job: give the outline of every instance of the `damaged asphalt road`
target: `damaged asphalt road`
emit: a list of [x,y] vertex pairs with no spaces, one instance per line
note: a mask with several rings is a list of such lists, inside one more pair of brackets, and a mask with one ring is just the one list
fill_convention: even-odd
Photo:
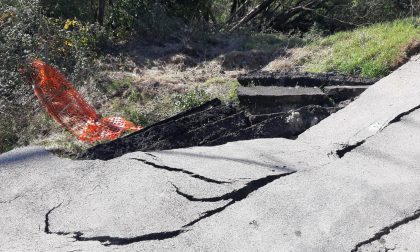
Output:
[[420,76],[420,61],[416,57],[407,64],[369,88],[355,101],[302,134],[296,140],[280,139],[262,139],[229,143],[224,145],[151,152],[133,152],[111,160],[74,160],[59,158],[38,147],[22,148],[0,155],[0,251],[390,251],[416,251],[420,246],[420,111],[420,90],[418,83]]

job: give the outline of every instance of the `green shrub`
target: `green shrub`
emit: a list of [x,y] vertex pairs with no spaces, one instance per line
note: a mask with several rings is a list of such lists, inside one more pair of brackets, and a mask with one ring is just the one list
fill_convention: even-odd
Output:
[[65,27],[69,21],[49,18],[45,17],[37,0],[29,0],[27,1],[2,1],[0,5],[0,113],[2,120],[7,121],[9,126],[0,124],[1,139],[0,144],[2,150],[8,149],[11,142],[14,146],[27,144],[38,136],[28,132],[30,125],[35,123],[38,115],[44,113],[35,98],[28,78],[21,73],[30,69],[30,61],[39,58],[57,67],[72,81],[76,84],[83,84],[94,70],[93,59],[96,55],[97,38],[102,34],[94,26],[75,21],[73,25]]
[[174,98],[174,104],[178,111],[184,111],[193,107],[198,106],[209,100],[209,97],[203,89],[195,88],[195,89],[185,94],[177,95]]
[[137,125],[140,125],[145,126],[149,124],[148,118],[145,117],[141,112],[138,104],[136,103],[131,103],[127,105],[122,107],[121,110],[123,117],[131,121]]
[[15,146],[17,141],[19,140],[18,136],[14,133],[15,131],[16,126],[14,122],[15,121],[11,121],[1,120],[0,123],[0,153],[2,153],[11,150]]

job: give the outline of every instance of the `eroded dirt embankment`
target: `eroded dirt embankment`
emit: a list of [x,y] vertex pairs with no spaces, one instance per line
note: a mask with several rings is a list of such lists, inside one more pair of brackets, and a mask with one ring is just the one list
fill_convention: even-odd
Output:
[[294,111],[261,115],[249,115],[243,110],[237,106],[233,105],[223,105],[220,100],[216,99],[195,108],[182,113],[150,126],[140,131],[110,142],[97,145],[89,149],[78,157],[84,159],[97,159],[108,160],[130,152],[140,151],[163,150],[196,146],[207,146],[218,145],[233,141],[254,139],[257,138],[271,138],[275,137],[294,138],[307,129],[330,115],[330,109],[318,106],[306,106]]
[[[234,141],[262,138],[275,138],[279,137],[293,139],[303,132],[351,102],[376,80],[333,74],[289,73],[253,73],[237,78],[242,85],[252,87],[240,87],[238,94],[240,104],[224,104],[218,99],[214,99],[199,106],[154,124],[140,131],[110,142],[97,145],[78,156],[82,159],[97,159],[108,160],[130,152],[143,151],[164,150],[197,146],[212,146]],[[358,87],[364,87],[355,92]]]

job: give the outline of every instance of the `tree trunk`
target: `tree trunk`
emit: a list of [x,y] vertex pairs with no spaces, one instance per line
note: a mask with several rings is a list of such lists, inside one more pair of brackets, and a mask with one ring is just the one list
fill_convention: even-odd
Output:
[[230,24],[231,23],[236,19],[239,17],[242,17],[244,14],[245,8],[247,5],[249,1],[250,0],[244,0],[238,1],[240,0],[235,0],[236,5],[234,9],[232,5],[231,13],[229,18],[226,24]]
[[98,21],[100,25],[103,25],[104,21],[105,11],[105,0],[99,0],[98,15]]
[[236,12],[236,11],[238,4],[238,0],[233,0],[230,12],[230,16],[233,16]]
[[97,20],[97,10],[95,5],[95,1],[97,0],[90,0],[90,4],[91,12],[93,20],[91,21],[96,22]]

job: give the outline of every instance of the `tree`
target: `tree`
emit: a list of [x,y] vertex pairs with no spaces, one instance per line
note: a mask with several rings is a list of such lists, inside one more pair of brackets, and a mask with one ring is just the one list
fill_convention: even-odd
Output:
[[98,4],[98,21],[100,25],[103,25],[104,24],[105,10],[105,0],[97,0],[99,1]]

